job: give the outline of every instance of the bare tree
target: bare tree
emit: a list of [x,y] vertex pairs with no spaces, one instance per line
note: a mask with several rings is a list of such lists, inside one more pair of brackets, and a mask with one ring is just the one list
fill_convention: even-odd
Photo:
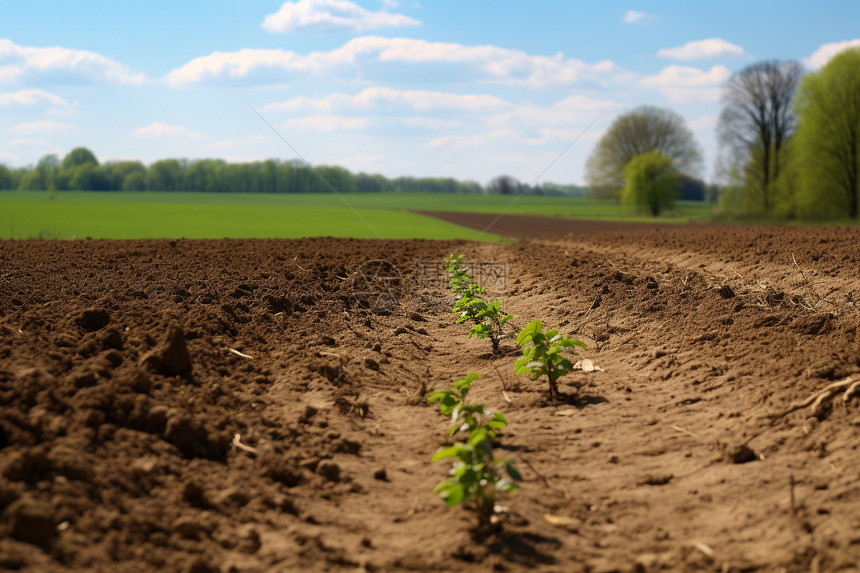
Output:
[[758,189],[765,212],[773,211],[773,184],[780,173],[780,154],[796,127],[796,116],[793,110],[793,102],[803,71],[799,62],[770,60],[755,63],[734,74],[726,85],[723,98],[724,106],[720,115],[717,130],[720,145],[732,155],[734,164],[745,171],[747,185]]
[[676,171],[694,178],[700,173],[702,161],[701,152],[692,134],[682,117],[670,110],[647,106],[641,106],[617,118],[595,147],[586,164],[586,179],[594,195],[601,196],[614,196],[625,186],[624,169],[633,158],[640,154],[656,151],[669,158]]

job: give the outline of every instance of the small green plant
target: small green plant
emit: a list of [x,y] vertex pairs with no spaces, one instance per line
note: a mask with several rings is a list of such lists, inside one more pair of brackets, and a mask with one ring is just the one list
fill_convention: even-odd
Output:
[[514,317],[502,311],[500,301],[494,300],[484,304],[484,308],[475,313],[474,319],[476,323],[469,332],[469,338],[476,336],[481,339],[489,338],[492,344],[493,353],[497,355],[501,352],[499,347],[501,339],[505,336],[505,326]]
[[518,375],[528,375],[530,380],[536,380],[545,374],[548,379],[551,399],[558,395],[557,380],[568,373],[573,367],[572,363],[560,353],[565,348],[579,347],[586,348],[584,342],[559,335],[556,329],[550,329],[544,332],[542,321],[536,320],[529,323],[519,334],[517,338],[517,345],[523,347],[523,357],[517,361],[514,368]]
[[457,323],[472,321],[474,325],[468,334],[469,339],[475,336],[481,339],[490,338],[494,354],[498,355],[500,351],[499,344],[505,333],[505,325],[514,317],[501,311],[501,303],[497,300],[486,302],[479,295],[487,293],[484,288],[473,282],[462,266],[463,255],[453,254],[444,260],[445,269],[452,276],[450,283],[452,291],[458,296],[452,311],[459,315]]
[[445,271],[450,275],[449,286],[456,295],[462,295],[464,290],[466,290],[473,284],[471,278],[463,267],[463,260],[464,256],[461,254],[453,254],[444,260]]
[[470,320],[474,320],[477,314],[486,307],[486,303],[478,295],[486,293],[485,289],[474,283],[471,283],[460,292],[452,310],[452,312],[460,315],[457,320],[457,324]]
[[439,402],[441,414],[451,418],[454,423],[450,430],[449,434],[453,436],[458,430],[469,434],[478,427],[485,426],[492,432],[490,436],[491,439],[495,437],[495,431],[504,428],[508,422],[502,412],[493,413],[489,410],[485,410],[482,405],[470,405],[465,401],[472,383],[479,378],[479,374],[471,373],[463,379],[453,383],[449,389],[433,392],[428,395],[429,403]]
[[451,418],[454,423],[450,430],[451,435],[461,432],[469,434],[465,442],[458,442],[437,452],[433,458],[433,462],[445,459],[454,459],[453,464],[448,477],[433,489],[450,508],[467,501],[473,503],[478,517],[478,528],[485,528],[491,525],[496,511],[496,496],[501,493],[511,493],[517,489],[517,482],[522,480],[521,475],[511,462],[493,456],[493,441],[497,431],[507,426],[507,420],[501,412],[492,413],[480,405],[471,405],[465,402],[471,383],[478,378],[478,374],[472,374],[455,383],[447,390],[430,393],[428,397],[430,403],[439,402],[442,413]]

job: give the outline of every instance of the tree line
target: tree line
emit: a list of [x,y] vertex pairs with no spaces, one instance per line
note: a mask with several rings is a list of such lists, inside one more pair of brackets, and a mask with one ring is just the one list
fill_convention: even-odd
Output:
[[336,191],[343,193],[384,192],[481,193],[552,195],[583,195],[584,188],[547,183],[533,186],[522,183],[507,175],[499,176],[484,186],[476,182],[437,177],[404,177],[388,178],[380,174],[353,173],[339,166],[310,166],[299,160],[284,161],[276,159],[244,163],[231,163],[218,159],[185,160],[181,159],[165,159],[156,161],[148,166],[139,161],[122,161],[99,163],[94,153],[86,147],[72,149],[62,160],[55,154],[44,155],[34,167],[12,169],[0,164],[0,189],[7,190],[61,191],[70,190],[114,191],[171,191],[261,193],[315,193]]
[[[723,104],[716,129],[721,153],[719,163],[721,205],[728,210],[756,216],[794,218],[858,218],[860,206],[860,47],[838,53],[818,72],[805,73],[799,62],[770,60],[754,63],[733,74],[724,87]],[[683,119],[671,110],[642,106],[617,118],[595,147],[586,165],[586,178],[593,196],[614,197],[657,215],[672,206],[687,181],[694,180],[701,170],[701,150]]]

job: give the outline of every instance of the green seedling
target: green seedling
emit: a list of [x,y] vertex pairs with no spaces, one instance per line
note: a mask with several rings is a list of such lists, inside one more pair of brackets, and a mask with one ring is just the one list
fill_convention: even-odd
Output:
[[485,427],[479,427],[472,431],[466,443],[457,443],[436,453],[433,458],[434,462],[444,459],[455,458],[448,477],[434,488],[434,492],[438,494],[450,508],[466,501],[474,502],[477,515],[479,528],[487,528],[493,521],[493,517],[496,512],[496,496],[500,493],[511,493],[517,489],[517,483],[523,479],[511,462],[493,457],[491,432]]
[[500,351],[499,347],[501,339],[505,336],[505,325],[514,317],[502,311],[500,301],[494,300],[484,304],[484,308],[475,313],[474,318],[476,323],[470,331],[468,337],[476,336],[481,339],[489,338],[492,344],[493,353],[498,355]]
[[448,389],[428,394],[429,403],[439,402],[441,412],[454,422],[449,432],[452,436],[458,432],[468,434],[468,439],[441,450],[433,457],[433,461],[452,458],[454,462],[447,478],[433,489],[449,507],[455,506],[467,501],[474,503],[478,518],[478,525],[480,529],[490,525],[496,512],[496,496],[500,493],[511,493],[517,489],[517,483],[523,478],[511,462],[493,457],[492,444],[497,432],[508,424],[503,412],[493,413],[480,405],[467,404],[466,399],[472,382],[478,378],[478,374],[470,374],[465,378],[456,382]]
[[456,382],[447,390],[433,392],[428,395],[429,403],[439,402],[441,413],[452,420],[453,424],[448,433],[453,436],[458,431],[470,433],[479,427],[487,427],[491,434],[490,439],[495,438],[495,431],[504,428],[507,424],[506,418],[502,412],[493,413],[481,405],[471,405],[466,402],[466,397],[470,389],[471,383],[479,378],[478,374],[473,373]]
[[459,296],[473,284],[471,278],[463,267],[463,254],[453,254],[444,260],[445,271],[450,275],[449,285],[453,292]]
[[479,295],[486,293],[485,289],[474,283],[472,283],[462,290],[451,311],[460,315],[457,320],[457,324],[471,320],[475,321],[477,314],[485,309],[487,305]]
[[515,370],[518,375],[528,375],[530,380],[535,380],[544,375],[548,377],[551,399],[558,395],[557,380],[568,373],[573,367],[572,363],[560,353],[565,348],[579,347],[586,348],[584,342],[559,335],[556,329],[550,329],[543,333],[543,325],[538,319],[529,323],[520,333],[517,338],[517,345],[523,347],[523,357],[515,363]]
[[444,259],[443,263],[445,267],[446,272],[452,274],[458,270],[462,270],[464,255],[460,254],[456,254],[452,253],[448,258]]

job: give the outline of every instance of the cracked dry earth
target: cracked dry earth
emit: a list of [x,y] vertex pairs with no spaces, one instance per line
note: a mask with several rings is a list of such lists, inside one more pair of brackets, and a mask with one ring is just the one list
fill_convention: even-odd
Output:
[[[858,571],[860,556],[860,396],[844,398],[845,385],[829,399],[784,413],[793,405],[860,371],[856,298],[860,292],[860,230],[847,228],[682,228],[596,233],[509,244],[419,241],[311,240],[139,241],[0,241],[0,570],[45,571],[609,571]],[[474,537],[470,511],[446,508],[431,489],[446,476],[446,463],[431,464],[432,453],[449,443],[446,419],[422,397],[474,371],[481,376],[471,390],[476,401],[506,412],[509,421],[496,446],[525,476],[520,491],[504,499],[503,530]],[[470,262],[502,264],[507,276],[489,285],[521,327],[534,318],[588,343],[576,358],[589,358],[604,371],[572,373],[561,381],[562,400],[550,404],[543,384],[514,376],[515,342],[503,341],[503,356],[493,357],[488,342],[468,338],[449,310],[454,299],[425,272],[452,252],[462,252]],[[392,309],[371,313],[356,277],[379,279],[363,263],[387,260],[403,280]]]

